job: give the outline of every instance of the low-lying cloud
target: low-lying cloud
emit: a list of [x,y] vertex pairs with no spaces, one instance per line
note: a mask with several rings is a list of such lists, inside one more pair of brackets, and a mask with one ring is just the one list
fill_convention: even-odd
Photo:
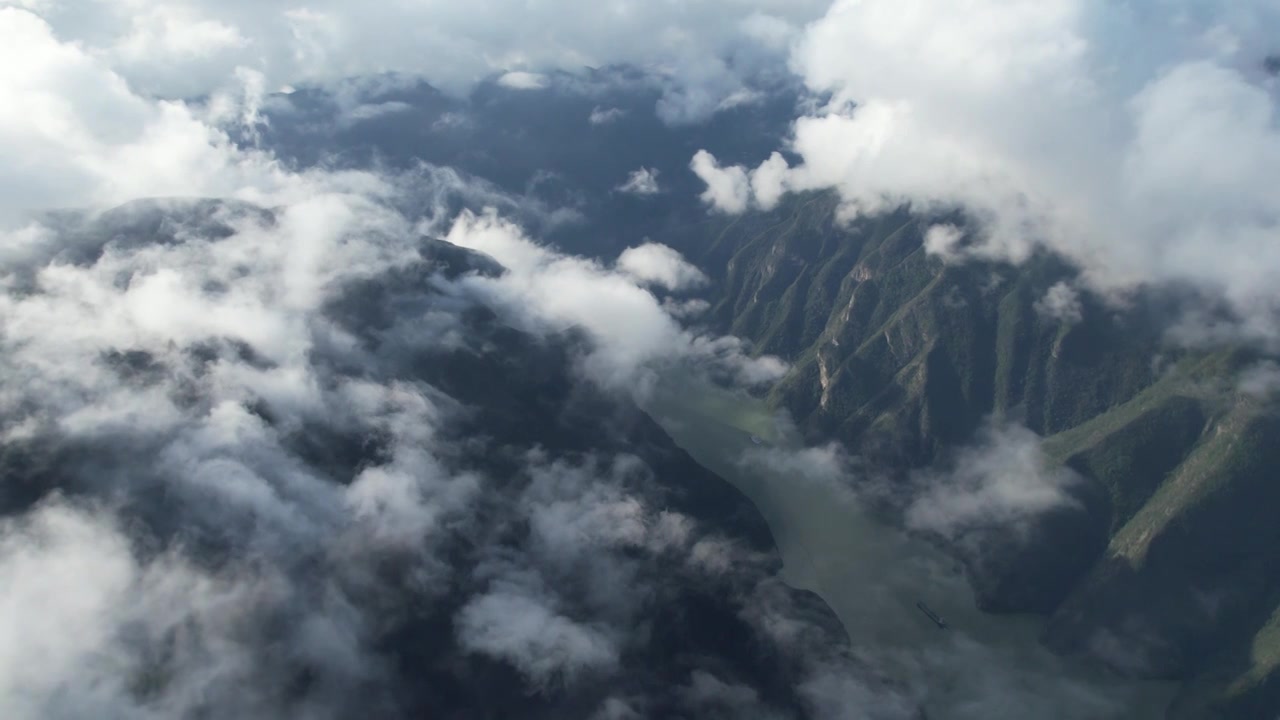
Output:
[[1069,469],[1052,465],[1042,451],[1039,436],[1027,429],[1016,425],[1001,426],[987,425],[974,444],[959,451],[950,472],[926,472],[918,479],[921,492],[905,510],[906,527],[935,534],[956,542],[974,531],[997,531],[1010,542],[1025,537],[1042,513],[1059,508],[1076,506],[1078,502],[1067,490],[1081,479]]
[[1083,306],[1078,292],[1069,282],[1063,281],[1055,284],[1048,289],[1043,297],[1034,304],[1034,310],[1042,317],[1059,321],[1068,325],[1080,322],[1083,317]]
[[710,153],[700,150],[692,159],[690,169],[708,186],[701,196],[701,200],[712,208],[723,213],[734,214],[742,213],[748,209],[751,199],[751,188],[747,171],[740,167],[722,167]]
[[704,151],[694,157],[695,171],[708,183],[704,199],[723,213],[772,208],[781,192],[833,188],[842,196],[844,216],[879,212],[908,204],[922,213],[964,210],[973,218],[973,236],[961,246],[938,238],[929,248],[951,259],[978,257],[1021,261],[1045,247],[1083,268],[1085,281],[1106,293],[1150,283],[1185,283],[1225,299],[1245,321],[1239,328],[1247,334],[1273,337],[1274,292],[1280,260],[1274,238],[1280,210],[1273,168],[1280,163],[1275,80],[1263,67],[1272,48],[1265,29],[1280,23],[1277,7],[1266,1],[1231,3],[1172,2],[1157,11],[1123,3],[1100,4],[1073,0],[1013,3],[992,1],[943,8],[923,1],[838,0],[822,19],[807,26],[792,54],[792,65],[823,103],[795,121],[788,149],[796,165],[776,154],[758,167],[721,166]]
[[616,265],[618,270],[640,282],[657,286],[670,291],[678,291],[696,288],[707,283],[707,278],[702,272],[683,259],[679,253],[667,246],[655,243],[647,243],[636,247],[628,248],[619,255]]
[[544,87],[540,74],[558,70],[571,72],[622,64],[643,68],[665,92],[656,110],[673,122],[699,120],[748,96],[761,74],[776,80],[787,44],[802,24],[819,16],[827,0],[728,2],[671,5],[663,4],[590,5],[554,3],[515,7],[490,0],[460,4],[413,4],[388,6],[371,13],[336,0],[309,3],[305,7],[276,2],[211,3],[194,1],[177,4],[144,3],[71,5],[37,2],[4,3],[3,15],[42,19],[56,36],[83,49],[141,93],[173,99],[197,97],[228,87],[238,71],[256,73],[269,93],[286,86],[328,83],[387,72],[419,77],[450,92],[464,94],[486,77],[499,77],[502,84],[519,90]]
[[654,364],[668,364],[685,360],[709,360],[754,385],[779,378],[786,368],[777,358],[749,356],[738,339],[701,336],[687,330],[664,310],[662,302],[645,285],[679,289],[701,282],[702,275],[667,247],[649,244],[623,252],[614,271],[587,259],[563,255],[533,243],[517,226],[488,211],[479,215],[464,211],[445,238],[453,244],[487,254],[503,265],[507,272],[495,277],[470,277],[462,285],[491,299],[525,328],[542,332],[580,328],[588,334],[593,346],[583,363],[588,375],[607,386],[641,388],[653,379]]
[[[0,533],[0,674],[6,716],[225,717],[394,717],[449,701],[508,708],[515,701],[618,709],[617,705],[671,713],[689,698],[652,688],[676,688],[703,665],[731,685],[763,658],[733,657],[713,644],[676,663],[642,631],[692,593],[709,601],[708,617],[734,623],[756,584],[771,581],[777,564],[734,527],[701,521],[649,464],[666,456],[634,457],[598,417],[586,432],[572,420],[576,402],[608,417],[627,417],[627,397],[666,362],[692,363],[757,382],[784,370],[776,359],[751,359],[740,341],[686,330],[667,307],[694,307],[703,276],[667,246],[637,245],[610,266],[544,248],[494,208],[443,215],[446,208],[477,203],[542,213],[454,173],[428,167],[394,179],[373,172],[297,173],[274,167],[272,185],[230,193],[270,205],[227,200],[159,200],[44,216],[21,231],[0,269],[1,455],[6,477]],[[510,677],[477,693],[469,674],[494,665],[511,669]],[[258,157],[227,152],[228,162],[258,163]],[[539,374],[538,387],[520,386],[525,372]],[[439,229],[458,244],[431,239]]]
[[[616,188],[621,192],[637,195],[655,195],[661,191],[658,180],[659,170],[642,167],[630,173],[626,181]],[[593,123],[596,117],[593,113]]]

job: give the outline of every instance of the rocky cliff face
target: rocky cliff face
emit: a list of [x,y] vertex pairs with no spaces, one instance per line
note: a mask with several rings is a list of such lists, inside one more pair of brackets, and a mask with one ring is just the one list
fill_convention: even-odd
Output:
[[1177,717],[1260,717],[1280,710],[1280,523],[1274,522],[1280,503],[1280,422],[1272,383],[1262,379],[1273,366],[1256,352],[1241,347],[1178,348],[1165,340],[1184,297],[1174,292],[1139,291],[1120,304],[1106,304],[1075,287],[1072,269],[1050,257],[1036,257],[1019,267],[981,262],[949,264],[926,253],[922,239],[933,220],[899,212],[838,224],[833,196],[793,196],[775,211],[744,216],[707,229],[713,240],[702,260],[721,285],[714,321],[795,363],[772,397],[816,437],[836,436],[881,470],[875,488],[887,511],[901,513],[944,472],[921,473],[919,468],[949,466],[955,449],[969,443],[983,424],[1019,424],[1037,433],[1046,462],[1074,475],[1063,501],[1043,510],[1015,535],[999,523],[940,538],[965,560],[981,605],[994,611],[1047,613],[1044,641],[1058,652],[1083,654],[1133,676],[1184,679],[1186,689],[1171,711]]

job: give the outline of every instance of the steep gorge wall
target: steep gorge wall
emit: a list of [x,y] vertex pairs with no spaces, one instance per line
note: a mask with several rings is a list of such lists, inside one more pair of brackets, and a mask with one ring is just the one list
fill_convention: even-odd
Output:
[[714,322],[793,362],[793,370],[772,394],[814,438],[836,437],[886,474],[899,479],[887,505],[900,507],[910,500],[916,469],[942,464],[986,422],[1018,423],[1041,435],[1048,458],[1079,473],[1072,505],[1042,515],[1031,533],[1016,543],[993,528],[963,550],[981,605],[995,611],[1049,613],[1045,642],[1060,652],[1086,654],[1124,673],[1188,681],[1172,712],[1185,717],[1262,717],[1254,711],[1280,712],[1280,487],[1280,419],[1273,401],[1239,391],[1238,375],[1260,359],[1246,348],[1178,350],[1162,340],[1178,296],[1139,292],[1120,310],[1081,293],[1070,308],[1048,312],[1041,301],[1056,284],[1073,279],[1073,270],[1051,257],[1038,257],[1019,267],[990,263],[948,264],[926,253],[922,244],[929,222],[903,210],[842,225],[835,218],[836,199],[826,193],[792,196],[774,212],[751,214],[705,228],[702,264],[720,284]]

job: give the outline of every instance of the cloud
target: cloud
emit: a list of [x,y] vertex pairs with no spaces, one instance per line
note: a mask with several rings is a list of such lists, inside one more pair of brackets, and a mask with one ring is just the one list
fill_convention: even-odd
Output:
[[801,692],[815,710],[815,716],[828,720],[896,720],[921,717],[914,699],[904,694],[890,691],[883,687],[878,688],[848,670],[837,666],[819,671],[805,681]]
[[597,106],[591,112],[588,119],[591,125],[595,126],[606,125],[613,123],[626,115],[626,111],[620,108],[613,107],[605,108]]
[[[435,193],[449,193],[449,175],[418,177],[396,191],[373,173],[291,173],[276,169],[271,188],[232,193],[272,200],[271,210],[231,200],[143,200],[107,211],[61,212],[18,231],[0,266],[0,360],[5,474],[31,492],[5,493],[0,535],[1,602],[21,624],[0,629],[0,684],[14,678],[24,689],[0,693],[5,716],[170,717],[211,713],[244,717],[340,717],[360,707],[377,716],[404,693],[375,652],[365,624],[376,601],[402,577],[423,605],[446,588],[451,569],[438,552],[467,525],[483,479],[459,466],[437,434],[460,409],[417,377],[397,375],[401,354],[425,346],[456,348],[462,308],[450,308],[429,285],[413,284],[413,304],[398,342],[374,343],[361,336],[378,326],[367,313],[347,327],[332,309],[356,285],[377,278],[381,293],[394,293],[394,274],[424,263],[417,223],[394,207],[404,192],[417,192],[428,209]],[[57,644],[35,619],[77,630]],[[254,166],[258,158],[230,153],[222,157]],[[297,686],[299,672],[315,679],[316,687]]]
[[743,465],[768,468],[771,472],[807,482],[818,483],[835,488],[849,488],[852,461],[841,446],[834,442],[825,445],[808,447],[796,450],[765,446],[754,446],[746,449],[740,461]]
[[1266,397],[1280,391],[1280,365],[1273,361],[1264,361],[1258,363],[1242,372],[1239,381],[1239,389],[1243,393],[1260,397]]
[[[0,521],[0,605],[6,613],[0,624],[0,689],[6,716],[18,718],[98,716],[111,717],[172,717],[211,712],[254,718],[276,717],[290,704],[282,690],[288,661],[304,662],[331,687],[316,693],[315,706],[296,705],[295,710],[316,717],[338,717],[355,706],[342,693],[357,691],[378,667],[376,659],[361,651],[358,625],[324,599],[301,600],[285,580],[271,570],[212,572],[198,568],[176,551],[145,559],[138,556],[131,540],[111,512],[52,499],[21,516]],[[295,618],[285,633],[270,628],[271,613],[288,612]],[[379,699],[374,694],[364,699],[366,708],[380,709]],[[278,661],[264,650],[274,636]]]
[[713,156],[705,151],[699,151],[691,161],[690,168],[707,185],[707,189],[701,194],[701,199],[715,210],[729,214],[740,214],[748,208],[751,198],[751,189],[747,173],[742,167],[722,168]]
[[[777,562],[723,525],[701,521],[686,489],[623,447],[682,478],[691,466],[673,462],[620,394],[594,388],[637,390],[655,367],[672,362],[698,365],[748,384],[776,378],[786,367],[775,358],[751,358],[741,340],[688,331],[667,308],[693,313],[703,304],[669,296],[706,280],[670,248],[650,243],[626,251],[612,266],[541,247],[516,220],[547,228],[567,216],[444,168],[296,172],[256,145],[271,87],[396,66],[381,49],[397,40],[324,4],[303,9],[256,4],[152,9],[144,3],[130,16],[104,4],[75,17],[54,3],[39,11],[0,10],[0,33],[20,44],[31,70],[0,80],[0,93],[28,110],[2,123],[4,248],[0,255],[0,463],[11,482],[0,501],[0,714],[15,717],[392,717],[439,706],[443,686],[473,706],[579,708],[671,707],[686,712],[680,692],[706,664],[726,688],[741,688],[768,665],[782,695],[793,692],[789,668],[804,664],[738,616],[755,584],[771,581]],[[666,112],[677,118],[743,94],[736,68],[714,63],[691,80],[668,66]],[[720,635],[701,639],[685,625],[711,617],[758,635],[759,658],[728,650]],[[394,102],[342,105],[334,122],[357,123],[405,108]],[[631,422],[619,430],[576,418],[577,404]],[[484,58],[483,77],[537,62]],[[667,36],[656,44],[689,45],[688,63],[706,60],[701,42]],[[473,684],[506,665],[520,682]],[[441,232],[505,265],[430,238]],[[780,606],[753,619],[789,625]],[[666,610],[698,607],[693,621]],[[537,374],[537,388],[507,380]]]
[[[651,491],[651,471],[635,457],[592,458],[584,462],[548,461],[535,452],[526,457],[529,481],[514,506],[521,521],[510,540],[527,539],[490,549],[476,570],[484,585],[459,612],[457,628],[463,649],[509,662],[522,673],[536,693],[576,685],[609,688],[618,695],[599,708],[600,717],[646,716],[667,709],[684,713],[732,712],[749,717],[784,716],[735,673],[733,658],[689,663],[682,659],[660,667],[639,659],[672,641],[655,627],[678,621],[666,610],[674,603],[686,608],[722,603],[745,622],[738,631],[771,648],[802,684],[814,673],[856,677],[866,672],[848,662],[842,645],[831,642],[831,628],[820,625],[829,617],[797,603],[772,575],[770,559],[680,513]],[[629,681],[651,671],[672,685],[669,696]],[[633,632],[639,622],[655,622],[654,631]],[[705,618],[702,610],[692,610],[694,617]]]
[[1068,325],[1080,322],[1083,317],[1083,307],[1077,290],[1069,283],[1065,281],[1061,281],[1049,288],[1043,297],[1036,301],[1034,308],[1039,316],[1056,320]]
[[[41,46],[111,92],[98,110],[127,115],[118,131],[94,120],[93,109],[49,101],[72,124],[105,134],[87,145],[51,136],[49,153],[96,168],[141,134],[146,153],[188,175],[180,189],[240,200],[151,199],[103,210],[117,200],[164,186],[143,166],[137,176],[66,172],[50,179],[47,197],[89,208],[45,215],[7,232],[0,268],[0,410],[6,475],[28,479],[37,498],[58,488],[85,501],[45,510],[6,494],[0,572],[16,576],[0,593],[17,618],[64,600],[49,621],[82,630],[42,666],[29,662],[41,638],[6,627],[0,657],[27,659],[22,705],[3,707],[10,715],[178,716],[205,713],[255,717],[350,715],[355,702],[376,717],[416,703],[426,688],[458,680],[436,666],[472,671],[471,659],[483,657],[515,667],[549,705],[578,678],[603,676],[638,708],[656,682],[629,687],[624,679],[667,668],[624,667],[654,612],[693,587],[710,587],[719,613],[732,618],[737,582],[753,583],[771,570],[751,550],[658,499],[660,482],[623,457],[606,472],[518,456],[498,423],[477,428],[475,417],[505,417],[523,394],[504,392],[500,406],[482,392],[523,362],[551,376],[537,392],[594,402],[589,379],[627,389],[661,363],[688,361],[752,383],[776,377],[785,368],[775,358],[750,359],[741,341],[687,331],[667,308],[695,312],[699,303],[665,294],[694,288],[706,279],[671,249],[652,243],[629,249],[612,267],[538,246],[512,218],[547,228],[564,216],[443,168],[419,167],[393,175],[371,171],[290,171],[264,151],[239,149],[228,137],[260,123],[260,79],[245,74],[241,92],[191,107],[138,95],[98,58],[54,39],[46,26],[24,15]],[[397,655],[406,644],[429,648],[420,677],[406,683]],[[556,366],[578,333],[585,335],[587,378]],[[539,406],[533,436],[556,438],[563,408]],[[181,142],[152,138],[148,124],[170,111],[179,121]],[[490,254],[508,269],[428,237],[439,232]],[[352,122],[402,108],[350,107]],[[39,584],[74,575],[76,593]],[[425,640],[413,634],[419,621],[442,631]],[[456,215],[457,207],[488,205],[497,210]],[[537,332],[529,339],[507,326],[509,320]],[[40,578],[32,566],[71,569]]]
[[411,106],[407,103],[396,101],[375,103],[365,103],[357,106],[344,113],[338,120],[340,126],[347,127],[369,120],[410,110]]
[[[919,0],[904,6],[884,0],[838,0],[822,19],[807,26],[792,52],[792,66],[823,104],[795,121],[788,148],[800,161],[783,172],[776,159],[761,167],[750,200],[742,192],[742,168],[721,168],[706,154],[695,156],[708,184],[707,201],[723,211],[740,212],[754,202],[767,209],[781,186],[795,191],[835,187],[844,202],[843,216],[878,212],[908,203],[919,212],[966,210],[973,220],[971,243],[952,249],[961,256],[1024,260],[1039,247],[1056,251],[1084,269],[1084,283],[1107,294],[1145,283],[1187,284],[1224,298],[1244,318],[1271,317],[1279,247],[1271,239],[1280,216],[1280,195],[1268,178],[1280,158],[1275,83],[1261,67],[1271,42],[1261,29],[1280,23],[1280,13],[1271,2],[1207,3],[1177,0],[1158,13],[1126,4],[1098,4],[1075,0],[1012,3],[991,1],[944,8]],[[1252,320],[1245,329],[1251,334],[1274,334],[1274,323]]]
[[610,697],[606,700],[591,718],[591,720],[641,720],[644,716],[637,711],[633,706],[624,700]]
[[923,246],[928,254],[937,256],[950,260],[954,260],[962,256],[959,245],[965,235],[959,227],[949,224],[937,224],[929,227],[925,235]]
[[179,5],[139,2],[72,7],[62,3],[25,3],[26,9],[10,11],[41,14],[59,37],[77,44],[115,70],[140,93],[173,99],[204,96],[226,85],[237,67],[262,72],[268,89],[330,83],[356,76],[392,73],[421,77],[451,93],[464,94],[480,81],[498,74],[525,83],[536,74],[625,64],[646,69],[664,94],[658,109],[665,119],[677,122],[704,119],[735,97],[744,98],[760,76],[776,76],[785,42],[802,24],[820,16],[827,0],[737,2],[730,0],[694,5],[583,5],[558,2],[514,9],[500,0],[482,0],[461,4],[405,4],[367,13],[339,0],[321,0],[302,6],[274,1],[217,3],[194,0]]
[[[590,384],[634,390],[662,363],[691,363],[748,384],[774,379],[786,369],[777,358],[753,358],[741,340],[691,332],[674,315],[704,306],[664,294],[696,286],[702,277],[664,245],[633,247],[611,266],[538,245],[516,219],[552,224],[565,214],[512,199],[447,169],[294,172],[253,144],[268,90],[377,70],[422,73],[457,92],[514,67],[540,73],[561,64],[636,61],[661,77],[666,117],[687,120],[754,97],[746,79],[794,37],[813,4],[707,5],[685,10],[640,5],[620,21],[613,6],[572,13],[548,6],[520,22],[493,23],[506,5],[424,6],[375,16],[323,1],[304,8],[266,3],[70,6],[50,3],[0,11],[0,32],[23,52],[24,71],[0,81],[10,112],[0,132],[5,223],[0,263],[0,460],[9,479],[0,533],[0,680],[5,716],[387,717],[440,704],[439,687],[496,707],[596,708],[620,716],[695,699],[764,713],[767,704],[744,688],[758,676],[825,709],[853,691],[838,681],[862,671],[840,660],[839,629],[781,598],[774,559],[721,527],[699,521],[685,487],[618,448],[631,425],[574,424],[575,403],[625,416]],[[671,607],[698,608],[742,631],[760,658],[708,642],[674,654],[642,630],[674,622],[673,641],[694,637]],[[729,176],[729,199],[765,204],[791,186],[774,158],[750,175],[719,167],[708,159],[704,170]],[[343,108],[349,123],[404,109],[394,103]],[[486,681],[499,663],[519,672],[528,688]],[[436,233],[489,254],[504,267],[428,238]],[[115,204],[153,194],[220,197],[227,201],[181,199]],[[821,478],[834,464],[821,450],[804,461]],[[86,206],[30,220],[29,208]],[[744,34],[767,46],[765,55],[738,43]],[[624,446],[654,459],[649,439]],[[584,677],[604,681],[573,696]]]
[[515,665],[535,687],[542,688],[554,683],[571,683],[586,672],[614,670],[619,662],[619,650],[615,640],[602,629],[578,623],[556,612],[542,588],[524,588],[510,582],[500,582],[484,594],[474,598],[460,611],[458,629],[462,648],[508,661]]
[[536,73],[521,71],[511,71],[500,76],[497,80],[498,84],[511,89],[522,90],[531,90],[542,89],[548,86],[548,80],[546,76]]
[[266,157],[234,148],[225,133],[205,123],[192,108],[180,102],[155,102],[135,94],[124,78],[80,46],[59,41],[46,22],[26,11],[4,8],[0,10],[0,42],[21,61],[24,71],[0,77],[0,94],[6,118],[0,126],[0,226],[13,224],[33,210],[54,207],[115,204],[145,195],[228,195],[241,188],[276,184],[280,179]]
[[383,462],[369,464],[358,472],[344,492],[345,505],[372,545],[403,550],[417,549],[448,532],[447,525],[467,513],[475,502],[483,481],[479,475],[467,472],[454,474],[430,451],[435,430],[447,414],[419,389],[408,383],[377,384],[371,383],[350,383],[345,390],[353,410],[390,442]]
[[683,689],[692,706],[708,713],[729,713],[735,716],[758,718],[762,720],[778,720],[786,716],[775,710],[762,708],[759,694],[755,689],[743,685],[727,683],[708,672],[699,670],[694,672],[687,687]]
[[681,301],[669,297],[663,299],[663,309],[672,317],[684,320],[695,318],[707,312],[711,307],[709,302],[701,298],[697,298]]
[[[4,581],[0,602],[4,610],[0,640],[0,696],[10,699],[7,704],[17,717],[32,718],[45,714],[54,701],[58,684],[89,671],[90,659],[110,644],[112,628],[106,618],[123,610],[137,573],[126,541],[112,528],[99,526],[91,517],[62,506],[49,505],[18,521],[5,521],[0,539],[0,576]],[[124,693],[117,687],[103,694]]]
[[778,378],[786,366],[774,357],[750,358],[736,338],[698,336],[688,331],[663,309],[661,301],[642,284],[686,287],[698,276],[672,251],[652,244],[625,252],[615,272],[586,259],[562,255],[532,242],[517,226],[488,211],[479,215],[467,211],[460,215],[445,237],[450,243],[490,255],[508,270],[501,277],[469,277],[462,283],[467,289],[481,293],[526,328],[538,332],[561,332],[575,327],[586,332],[593,345],[583,364],[590,377],[608,387],[644,390],[656,364],[689,361],[708,363],[731,372],[741,380],[754,384]]
[[[601,424],[598,437],[564,419],[573,398],[606,417],[616,410],[565,362],[555,330],[581,328],[609,362],[663,362],[667,353],[749,375],[755,365],[732,340],[692,335],[666,314],[659,299],[630,274],[538,246],[497,214],[462,214],[450,227],[507,264],[509,269],[416,232],[443,224],[401,215],[397,197],[343,193],[320,177],[292,179],[312,189],[266,210],[242,203],[186,200],[139,202],[107,212],[65,216],[28,238],[0,273],[0,356],[5,474],[62,489],[77,500],[12,505],[0,526],[0,601],[12,619],[35,616],[76,632],[50,642],[40,622],[0,624],[0,668],[23,687],[3,709],[15,718],[86,714],[166,717],[205,713],[250,717],[340,717],[362,709],[384,717],[421,702],[421,688],[456,682],[467,703],[504,702],[573,703],[607,689],[641,708],[706,662],[728,683],[742,684],[737,667],[763,660],[740,657],[680,665],[640,631],[687,593],[702,592],[718,617],[733,618],[743,590],[774,572],[769,558],[729,531],[700,522],[677,492]],[[653,244],[618,262],[656,284],[683,287],[698,277],[670,250]],[[527,687],[487,686],[478,696],[464,684],[478,657],[511,666]],[[485,394],[512,368],[546,373],[536,394],[502,391],[500,404]],[[524,338],[479,301],[497,299],[527,309],[540,338]],[[410,206],[431,208],[457,177],[427,174]],[[492,419],[511,417],[534,428],[545,448],[508,438]],[[407,645],[415,647],[412,681],[396,668]],[[696,645],[696,658],[726,656],[718,647]],[[574,302],[560,307],[552,296],[568,288]]]
[[787,190],[787,173],[788,167],[786,161],[780,154],[775,152],[750,174],[750,180],[753,197],[760,209],[767,211],[773,209]]
[[685,290],[704,285],[708,280],[700,270],[690,264],[676,251],[665,245],[654,243],[647,243],[642,245],[626,249],[619,256],[616,262],[616,268],[623,273],[639,281],[673,291]]
[[701,149],[693,158],[689,168],[708,186],[700,198],[715,210],[726,214],[737,215],[752,209],[767,211],[774,209],[784,195],[792,189],[791,170],[782,154],[776,152],[754,169],[749,171],[741,166],[722,167],[713,155]]
[[652,195],[660,192],[658,181],[659,170],[642,167],[630,173],[625,182],[617,188],[621,192],[639,195]]
[[905,511],[905,523],[910,529],[935,533],[949,540],[959,540],[972,531],[998,530],[1007,541],[1025,536],[1038,516],[1055,509],[1078,506],[1078,501],[1067,491],[1081,479],[1069,469],[1052,466],[1041,450],[1040,439],[1034,432],[1018,426],[985,426],[974,445],[961,449],[950,472],[926,471],[917,480],[921,492]]
[[765,96],[762,92],[755,90],[745,88],[733,92],[726,96],[716,106],[717,111],[730,109],[757,104],[764,100]]
[[247,41],[236,29],[219,21],[200,17],[188,8],[155,6],[143,10],[132,17],[130,32],[115,49],[123,58],[138,61],[152,61],[165,58],[202,58],[225,50],[242,47]]

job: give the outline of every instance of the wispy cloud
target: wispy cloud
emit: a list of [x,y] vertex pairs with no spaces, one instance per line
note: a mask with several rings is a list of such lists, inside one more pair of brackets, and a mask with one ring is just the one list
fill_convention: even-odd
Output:
[[638,195],[653,195],[661,192],[658,180],[659,170],[643,167],[632,172],[628,177],[617,189],[622,192]]

